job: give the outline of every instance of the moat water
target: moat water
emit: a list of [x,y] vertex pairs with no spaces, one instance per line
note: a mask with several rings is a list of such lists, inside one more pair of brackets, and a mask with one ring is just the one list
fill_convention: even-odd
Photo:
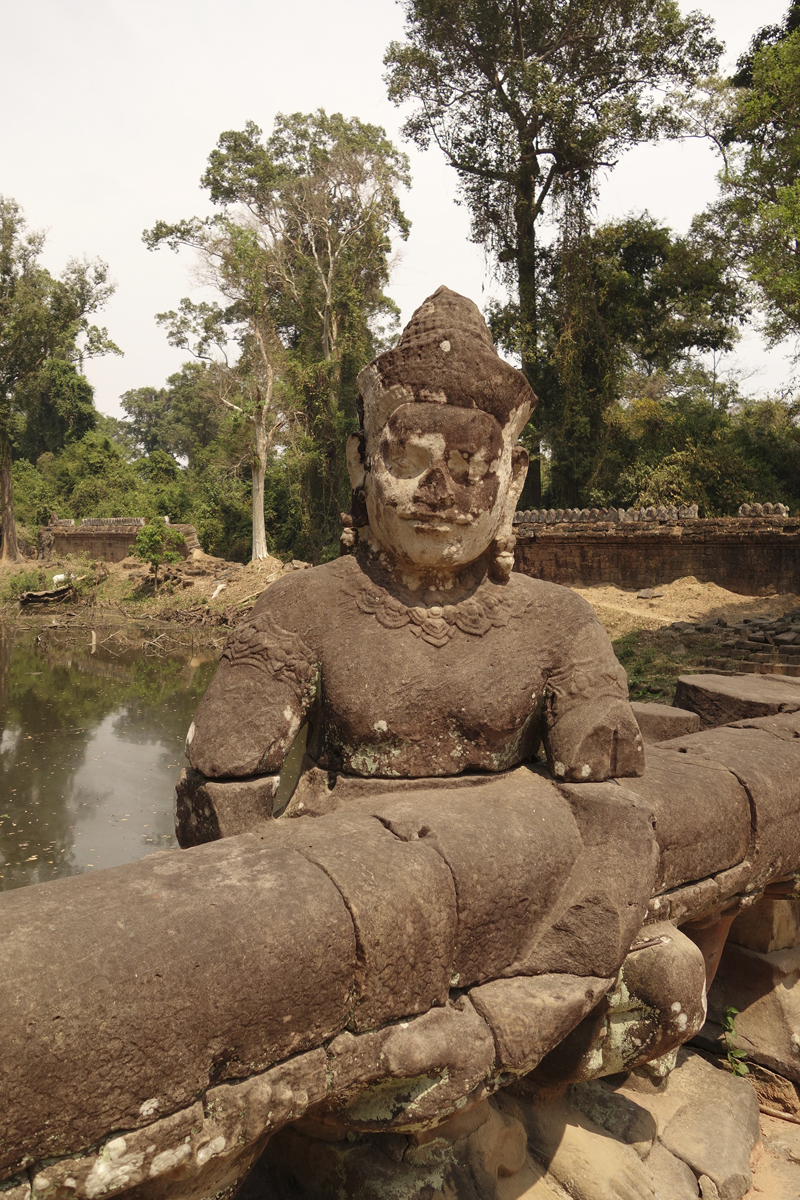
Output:
[[130,628],[14,629],[0,624],[0,891],[124,864],[176,845],[173,824],[174,785],[184,763],[184,739],[194,711],[214,672],[219,651],[179,645],[166,635]]

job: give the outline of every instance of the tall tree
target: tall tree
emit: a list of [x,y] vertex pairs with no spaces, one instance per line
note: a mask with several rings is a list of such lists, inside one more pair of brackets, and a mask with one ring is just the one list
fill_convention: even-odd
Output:
[[772,344],[800,334],[800,118],[800,5],[792,4],[783,25],[766,27],[756,35],[748,53],[740,60],[723,133],[728,146],[721,176],[722,198],[708,213],[708,225],[735,248],[760,294],[766,313],[766,332]]
[[[686,237],[677,237],[646,214],[590,229],[584,228],[585,210],[580,203],[563,223],[558,241],[545,256],[546,275],[541,296],[541,342],[544,360],[537,381],[545,415],[539,429],[552,451],[551,470],[553,498],[570,507],[580,503],[586,491],[594,486],[609,448],[607,412],[622,396],[626,376],[633,372],[645,377],[672,372],[698,353],[730,351],[747,310],[746,297],[726,247],[710,241],[694,228]],[[504,338],[503,310],[496,313],[498,341]]]
[[[14,518],[11,467],[13,434],[24,417],[26,400],[42,396],[41,388],[26,387],[50,360],[59,360],[66,365],[98,353],[119,352],[105,330],[89,324],[89,317],[104,305],[113,290],[105,263],[71,260],[60,278],[56,279],[38,263],[44,242],[44,234],[28,231],[19,206],[9,198],[0,197],[0,504],[2,508],[2,559],[16,560],[19,556]],[[86,409],[86,390],[72,387],[74,409]],[[61,396],[63,401],[68,372],[53,366],[49,371],[52,383],[60,372]]]
[[403,129],[422,149],[436,143],[458,174],[463,198],[471,213],[473,238],[493,253],[518,304],[515,313],[523,365],[535,386],[540,359],[538,306],[539,228],[553,199],[591,187],[599,170],[611,166],[626,147],[682,130],[682,93],[715,68],[722,48],[711,34],[711,20],[697,12],[682,17],[676,0],[400,0],[406,15],[406,43],[391,43],[385,58],[390,97],[397,103],[416,104]]
[[[211,218],[157,225],[144,236],[148,245],[190,246],[199,251],[208,268],[207,278],[226,297],[226,306],[182,302],[179,313],[163,314],[172,340],[206,354],[213,349],[220,403],[241,409],[253,423],[254,547],[263,525],[263,485],[266,457],[279,443],[304,470],[305,524],[314,551],[330,539],[341,504],[346,385],[379,339],[381,323],[396,317],[396,309],[382,291],[388,279],[391,232],[406,237],[409,227],[398,202],[397,188],[410,184],[407,159],[394,148],[381,128],[320,110],[313,114],[278,115],[269,139],[253,124],[221,135],[202,180],[220,214]],[[229,364],[224,343],[226,333],[239,346],[239,358]]]

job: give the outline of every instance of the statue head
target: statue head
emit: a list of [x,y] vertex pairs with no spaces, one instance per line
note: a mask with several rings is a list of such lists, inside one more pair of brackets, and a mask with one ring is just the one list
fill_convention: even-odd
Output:
[[517,441],[537,400],[524,376],[496,354],[486,323],[474,303],[442,286],[414,314],[396,348],[379,356],[359,373],[361,431],[348,441],[348,465],[354,497],[351,525],[369,525],[371,536],[382,550],[410,569],[449,571],[476,561],[491,547],[493,575],[506,579],[513,566],[512,520],[527,472],[528,455]]

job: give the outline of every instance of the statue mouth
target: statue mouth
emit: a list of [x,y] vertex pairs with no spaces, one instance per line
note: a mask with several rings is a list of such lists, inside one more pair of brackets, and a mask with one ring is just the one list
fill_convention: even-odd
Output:
[[472,524],[474,520],[473,516],[455,509],[448,509],[441,512],[437,512],[428,509],[416,508],[397,513],[402,520],[410,521],[422,527],[429,527],[447,531],[454,524],[459,525]]

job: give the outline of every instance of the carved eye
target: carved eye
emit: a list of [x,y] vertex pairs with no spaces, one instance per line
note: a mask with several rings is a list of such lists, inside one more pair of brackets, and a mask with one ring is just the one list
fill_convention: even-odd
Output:
[[397,478],[413,478],[419,476],[428,468],[430,461],[430,452],[425,446],[409,442],[395,442],[384,449],[384,461],[389,471]]

